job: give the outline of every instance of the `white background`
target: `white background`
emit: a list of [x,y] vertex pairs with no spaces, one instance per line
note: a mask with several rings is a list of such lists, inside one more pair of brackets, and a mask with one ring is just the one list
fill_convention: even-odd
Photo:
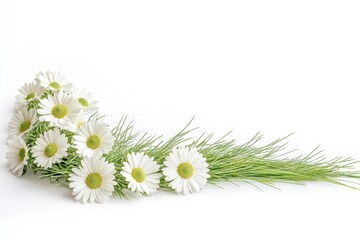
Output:
[[292,132],[297,132],[291,139],[291,146],[300,149],[298,153],[306,153],[320,143],[329,156],[345,155],[360,159],[359,143],[360,125],[359,103],[360,55],[360,1],[303,0],[299,1],[186,1],[90,1],[8,0],[0,3],[0,55],[1,59],[0,84],[1,111],[0,134],[0,239],[115,239],[265,239],[359,239],[360,192],[320,183],[310,183],[306,186],[278,185],[283,191],[263,187],[263,192],[245,185],[238,187],[226,185],[224,190],[208,186],[201,193],[185,197],[162,192],[150,197],[131,200],[112,199],[105,204],[82,204],[73,200],[70,190],[52,185],[29,174],[21,178],[11,175],[6,168],[5,152],[6,128],[11,115],[17,90],[24,82],[31,81],[39,70],[60,70],[77,86],[92,91],[100,101],[100,113],[107,115],[107,122],[114,126],[124,113],[134,120],[138,130],[169,136],[181,128],[192,116],[196,115],[194,125],[219,136],[229,130],[235,130],[231,136],[241,143],[259,131],[265,134],[265,142]]

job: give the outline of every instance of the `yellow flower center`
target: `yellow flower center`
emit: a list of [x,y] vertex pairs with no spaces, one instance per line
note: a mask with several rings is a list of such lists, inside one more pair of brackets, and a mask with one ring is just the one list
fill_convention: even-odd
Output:
[[54,81],[55,82],[52,82],[48,85],[51,86],[53,88],[58,90],[61,89],[61,85],[59,83]]
[[85,98],[78,98],[78,102],[85,107],[89,107],[90,104],[89,103]]
[[33,93],[31,93],[27,95],[26,100],[29,100],[35,97],[35,94]]
[[91,189],[96,189],[100,187],[102,182],[102,177],[97,173],[92,173],[88,175],[85,181],[87,186]]
[[26,120],[21,123],[19,129],[21,133],[22,131],[22,133],[26,131],[30,128],[31,122],[27,120]]
[[19,151],[18,156],[19,154],[19,160],[22,161],[25,159],[26,151],[24,148],[21,148]]
[[131,174],[134,179],[138,182],[140,183],[144,181],[146,177],[146,174],[143,169],[139,168],[135,168],[133,169]]
[[95,135],[91,135],[87,140],[87,142],[86,143],[89,148],[94,149],[98,148],[100,146],[101,142],[101,140],[99,136]]
[[44,152],[47,157],[51,157],[55,155],[58,149],[56,144],[48,144],[47,147],[46,147]]
[[187,179],[191,177],[193,175],[194,171],[193,167],[190,163],[186,162],[182,163],[178,166],[177,173],[178,171],[178,173],[182,178]]
[[77,123],[77,128],[80,129],[83,123],[84,122],[80,121]]
[[62,118],[66,115],[68,111],[67,107],[61,104],[59,104],[55,106],[52,109],[52,115],[56,117],[57,118]]

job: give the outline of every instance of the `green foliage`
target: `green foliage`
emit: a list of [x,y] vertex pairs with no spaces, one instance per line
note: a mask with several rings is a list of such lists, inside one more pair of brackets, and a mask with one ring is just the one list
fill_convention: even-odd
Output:
[[[118,126],[111,131],[116,140],[110,153],[104,156],[108,162],[114,163],[116,170],[116,183],[114,194],[121,197],[125,197],[123,190],[127,188],[128,184],[125,179],[120,173],[127,154],[133,152],[143,152],[156,160],[160,166],[164,167],[163,162],[174,147],[181,145],[197,148],[202,155],[206,158],[209,165],[209,183],[214,184],[221,182],[244,182],[258,187],[257,183],[263,184],[275,187],[273,183],[280,182],[301,184],[308,181],[320,181],[355,188],[356,183],[349,182],[347,178],[360,178],[360,172],[352,170],[356,161],[350,158],[339,158],[327,159],[317,147],[310,153],[303,156],[291,157],[292,151],[286,151],[287,140],[289,136],[274,141],[259,147],[262,135],[257,134],[246,143],[238,145],[235,140],[226,140],[228,134],[217,140],[213,141],[213,135],[202,134],[197,140],[190,137],[197,128],[190,128],[192,120],[180,131],[167,141],[163,140],[162,136],[151,136],[147,133],[143,134],[135,131],[132,121],[128,121],[126,116],[122,116]],[[49,178],[51,182],[67,186],[69,175],[74,167],[79,167],[81,159],[76,152],[76,148],[70,147],[68,151],[68,156],[63,158],[61,162],[53,165],[51,169],[43,169],[34,164],[31,154],[28,166],[34,173],[39,175],[43,178]],[[33,129],[26,136],[25,142],[30,148],[34,145],[37,138],[46,131],[52,128],[45,122],[37,122]],[[171,190],[163,176],[160,182],[161,190]],[[73,135],[72,131],[62,130],[69,140],[70,145]],[[104,118],[94,114],[89,121],[100,121]]]
[[257,147],[254,145],[262,139],[262,135],[256,134],[251,140],[244,144],[240,145],[236,145],[235,140],[228,141],[223,139],[210,143],[210,137],[202,141],[195,141],[191,146],[197,147],[202,154],[206,157],[208,162],[211,176],[209,182],[214,184],[218,182],[237,182],[241,181],[246,182],[252,185],[256,182],[272,186],[276,182],[295,183],[299,184],[308,181],[319,181],[346,186],[353,188],[356,183],[352,184],[344,178],[360,178],[360,172],[352,170],[356,161],[350,158],[344,158],[338,157],[331,159],[326,158],[318,147],[306,155],[302,155],[295,157],[289,156],[293,151],[286,151],[287,140],[288,136],[284,138],[278,139],[266,145]]
[[[226,140],[227,134],[216,141],[212,141],[213,135],[211,134],[207,135],[203,134],[198,138],[194,140],[188,135],[198,128],[190,128],[191,121],[180,131],[167,141],[162,140],[162,137],[150,136],[146,133],[142,135],[138,132],[134,132],[132,121],[128,123],[125,116],[120,121],[118,126],[112,131],[116,139],[113,149],[106,158],[110,162],[114,162],[118,171],[121,171],[122,164],[126,159],[126,155],[131,152],[143,152],[154,158],[162,168],[165,159],[173,148],[182,144],[189,147],[196,147],[204,156],[209,164],[210,183],[215,184],[221,182],[230,182],[235,183],[240,181],[253,185],[257,188],[256,182],[274,187],[273,183],[280,182],[300,184],[307,181],[321,181],[355,188],[353,183],[345,179],[348,178],[360,178],[360,172],[351,170],[356,162],[356,161],[350,158],[343,158],[339,157],[328,160],[317,147],[308,154],[303,156],[289,157],[293,151],[286,151],[287,140],[290,135],[272,142],[263,146],[257,146],[262,138],[261,134],[257,134],[247,142],[241,145],[237,145],[235,140]],[[127,187],[127,182],[118,172],[116,177],[118,184],[115,191],[117,195],[122,195],[122,190]],[[161,188],[167,190],[171,190],[163,176],[160,183]]]

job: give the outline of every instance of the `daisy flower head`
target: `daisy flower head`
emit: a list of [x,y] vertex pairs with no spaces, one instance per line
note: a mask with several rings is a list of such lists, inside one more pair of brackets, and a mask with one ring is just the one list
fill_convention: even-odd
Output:
[[73,142],[78,154],[86,158],[90,158],[94,156],[101,156],[110,152],[114,143],[114,138],[109,130],[107,125],[103,123],[97,122],[84,122],[76,134],[73,138]]
[[196,148],[180,147],[173,149],[171,153],[166,158],[164,162],[165,166],[162,171],[165,176],[165,180],[169,182],[169,186],[173,189],[178,193],[186,195],[190,193],[194,193],[200,191],[204,186],[207,182],[207,179],[211,176],[207,173],[209,172],[208,165],[205,158],[198,152]]
[[84,110],[91,112],[93,112],[97,111],[98,107],[95,105],[99,102],[96,100],[95,101],[91,92],[88,92],[84,90],[83,90],[75,92],[75,95],[78,101],[82,106]]
[[9,124],[9,133],[10,137],[15,136],[21,136],[30,131],[34,124],[36,123],[37,119],[36,110],[34,109],[27,110],[27,106],[21,106],[12,118]]
[[108,200],[114,190],[114,186],[116,185],[115,178],[115,167],[113,163],[107,163],[103,158],[93,157],[91,158],[87,158],[82,160],[79,168],[73,168],[69,178],[70,183],[69,187],[73,189],[72,193],[77,201],[82,199],[83,203],[88,202],[92,203],[95,202],[102,203]]
[[16,100],[18,104],[24,105],[33,100],[38,99],[39,99],[42,94],[44,90],[42,86],[38,83],[30,82],[32,83],[26,83],[19,89],[19,93],[20,94],[16,95]]
[[39,107],[37,111],[40,116],[39,119],[41,121],[48,121],[50,124],[50,126],[54,126],[69,130],[71,131],[71,124],[74,124],[76,117],[80,113],[81,109],[80,105],[75,98],[69,95],[68,93],[60,91],[60,92],[54,94],[54,96],[50,95],[46,98],[40,100]]
[[84,110],[82,108],[80,112],[76,117],[75,120],[71,126],[71,131],[73,132],[77,132],[81,127],[83,123],[88,121],[89,117],[90,116],[86,115]]
[[158,172],[160,168],[158,164],[151,158],[143,153],[131,153],[127,155],[127,162],[124,162],[121,173],[126,179],[127,182],[129,182],[128,187],[131,191],[135,192],[140,195],[143,193],[145,193],[149,195],[156,192],[159,187],[160,177],[162,176]]
[[23,172],[24,166],[27,165],[28,159],[29,159],[28,154],[28,149],[24,141],[21,137],[17,136],[13,137],[8,143],[9,143],[9,148],[10,150],[6,153],[7,163],[9,170],[14,174],[18,174],[16,175],[21,176]]
[[66,91],[71,91],[73,88],[72,83],[69,82],[65,80],[65,76],[60,73],[61,72],[46,71],[45,73],[41,72],[40,72],[36,75],[35,80],[37,82],[46,89],[57,91],[61,90]]
[[60,162],[62,158],[67,156],[67,150],[70,146],[68,143],[68,139],[65,135],[61,134],[58,128],[47,131],[36,140],[35,145],[32,149],[33,155],[35,159],[34,161],[39,167],[43,167],[44,169],[51,168],[54,163]]

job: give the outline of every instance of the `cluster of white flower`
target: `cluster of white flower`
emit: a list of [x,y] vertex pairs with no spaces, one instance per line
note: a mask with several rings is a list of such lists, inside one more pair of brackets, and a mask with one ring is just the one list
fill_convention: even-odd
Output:
[[[198,192],[207,182],[209,169],[205,158],[194,148],[180,147],[174,148],[164,161],[164,166],[162,170],[156,161],[143,153],[130,153],[118,172],[115,168],[114,163],[110,163],[104,158],[104,154],[108,154],[111,150],[114,143],[114,138],[105,123],[89,120],[88,116],[97,111],[97,101],[93,100],[92,94],[85,91],[76,92],[71,83],[67,82],[61,73],[48,71],[44,73],[40,72],[35,78],[35,82],[23,84],[16,98],[17,104],[15,113],[9,125],[9,150],[6,155],[10,171],[20,176],[24,173],[24,168],[30,159],[38,167],[49,170],[53,165],[67,160],[68,152],[70,147],[76,149],[76,153],[82,158],[79,167],[73,168],[68,180],[76,199],[85,202],[104,202],[112,195],[116,183],[116,174],[123,176],[128,183],[128,188],[138,195],[151,194],[157,191],[162,176],[177,193],[186,194]],[[47,122],[48,129],[37,136],[34,144],[26,144],[27,136],[40,122]]]

